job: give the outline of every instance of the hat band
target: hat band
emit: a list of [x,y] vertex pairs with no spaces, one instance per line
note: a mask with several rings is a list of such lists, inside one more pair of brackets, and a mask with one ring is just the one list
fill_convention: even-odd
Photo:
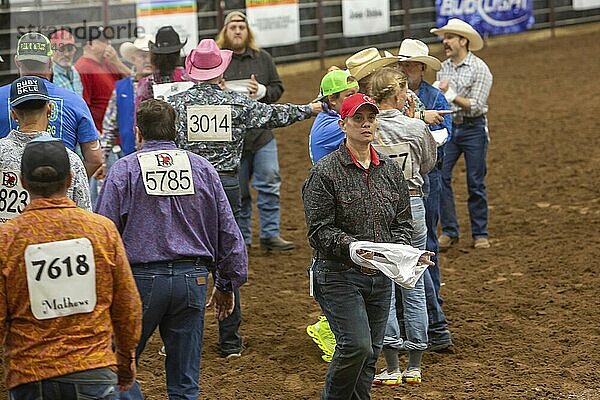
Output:
[[223,63],[223,59],[221,58],[218,64],[217,64],[213,66],[205,67],[199,66],[195,64],[193,58],[191,61],[191,65],[197,69],[205,70],[209,70],[214,69],[218,67]]

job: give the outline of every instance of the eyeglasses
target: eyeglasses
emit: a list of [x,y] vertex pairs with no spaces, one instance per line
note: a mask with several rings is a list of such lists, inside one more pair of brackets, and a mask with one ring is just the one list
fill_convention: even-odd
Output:
[[57,51],[61,53],[66,52],[72,52],[76,50],[75,46],[70,44],[65,44],[67,45],[63,45],[56,48],[56,52]]

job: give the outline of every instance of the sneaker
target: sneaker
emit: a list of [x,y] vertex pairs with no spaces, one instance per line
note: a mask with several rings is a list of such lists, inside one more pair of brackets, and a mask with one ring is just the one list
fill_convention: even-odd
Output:
[[419,368],[411,368],[413,369],[403,371],[402,374],[402,382],[411,385],[417,385],[421,384],[422,380],[421,373],[421,369]]
[[292,242],[284,240],[279,236],[269,238],[260,238],[260,244],[261,250],[266,251],[286,251],[291,250],[295,248],[295,244]]
[[485,249],[490,248],[490,246],[489,239],[485,237],[479,237],[474,240],[473,247],[476,249]]
[[323,359],[328,362],[330,362],[335,350],[336,343],[334,334],[331,330],[328,322],[325,316],[320,316],[319,321],[312,325],[309,325],[306,329],[308,334],[324,353]]
[[393,386],[399,386],[402,382],[402,372],[398,370],[394,371],[389,374],[387,370],[383,370],[383,371],[375,376],[373,382],[374,385]]
[[459,237],[451,237],[445,234],[442,234],[438,239],[438,246],[440,250],[445,250],[449,248],[455,244],[459,241]]
[[242,353],[242,351],[235,353],[231,353],[224,356],[225,359],[228,360],[241,357]]

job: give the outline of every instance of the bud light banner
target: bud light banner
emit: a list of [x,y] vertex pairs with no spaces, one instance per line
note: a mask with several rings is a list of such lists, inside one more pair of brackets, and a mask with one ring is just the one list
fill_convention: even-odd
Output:
[[469,23],[482,35],[499,35],[524,31],[531,27],[534,23],[533,9],[532,0],[435,0],[437,19],[436,18],[437,28],[446,25],[447,21],[452,18],[457,18]]

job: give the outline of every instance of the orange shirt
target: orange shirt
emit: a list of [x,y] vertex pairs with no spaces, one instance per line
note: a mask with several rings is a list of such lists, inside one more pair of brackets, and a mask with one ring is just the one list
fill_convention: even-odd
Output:
[[[118,350],[126,354],[134,355],[141,331],[141,300],[126,255],[122,241],[113,222],[102,216],[77,208],[74,202],[67,198],[53,199],[33,199],[21,215],[0,226],[0,338],[4,338],[4,358],[7,390],[26,383],[64,375],[75,372],[116,365],[116,357],[112,350],[112,337]],[[61,283],[54,291],[65,289],[72,290],[77,285],[69,285],[69,280],[78,278],[93,279],[91,274],[86,276],[86,271],[92,271],[90,262],[80,265],[81,260],[74,256],[67,275],[67,265],[58,260],[51,269],[50,261],[36,276],[36,268],[26,267],[25,251],[41,247],[32,245],[83,238],[86,243],[91,242],[95,272],[95,297],[92,289],[85,292],[97,302],[90,311],[38,320],[34,315],[30,299],[43,292],[37,289],[30,292],[29,286],[53,280]],[[66,294],[43,302],[34,301],[34,305],[44,303],[44,313],[68,308],[80,303],[75,296]],[[29,282],[27,275],[28,269],[30,273]]]

